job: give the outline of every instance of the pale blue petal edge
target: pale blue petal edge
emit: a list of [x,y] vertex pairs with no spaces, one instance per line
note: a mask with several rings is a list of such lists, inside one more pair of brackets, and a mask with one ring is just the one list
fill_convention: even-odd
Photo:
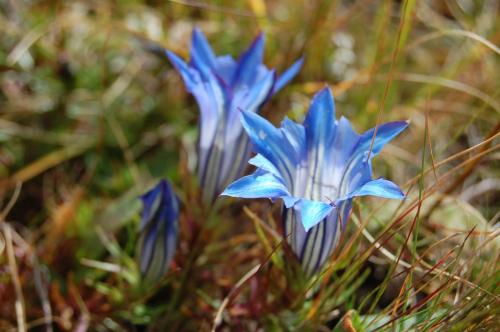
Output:
[[273,94],[277,93],[279,91],[297,75],[303,65],[304,59],[302,56],[299,60],[298,60],[284,72],[280,75],[279,76],[276,82],[273,90]]
[[394,183],[388,180],[381,178],[367,182],[352,192],[346,197],[340,200],[350,199],[354,197],[363,196],[375,196],[384,198],[395,199],[404,199],[405,195],[398,186]]
[[231,184],[225,189],[221,195],[244,198],[279,198],[283,196],[289,196],[289,193],[285,185],[277,177],[270,173],[259,170],[250,175],[242,177]]

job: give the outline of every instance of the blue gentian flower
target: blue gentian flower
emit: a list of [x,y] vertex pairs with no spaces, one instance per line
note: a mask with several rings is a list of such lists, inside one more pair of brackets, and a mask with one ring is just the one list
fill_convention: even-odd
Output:
[[170,184],[167,180],[161,180],[155,187],[141,196],[143,207],[138,246],[138,254],[141,275],[146,283],[152,283],[157,281],[164,276],[173,258],[176,251],[178,231],[179,201]]
[[333,96],[329,88],[325,88],[315,95],[302,126],[286,118],[278,129],[258,115],[247,111],[242,111],[242,123],[257,153],[249,162],[258,168],[255,172],[232,183],[222,194],[233,197],[282,199],[284,203],[283,214],[284,231],[287,241],[301,262],[303,269],[309,274],[319,271],[337,245],[341,231],[343,231],[351,209],[353,197],[369,195],[402,200],[404,196],[397,185],[383,178],[372,180],[372,158],[380,152],[383,146],[408,126],[408,121],[391,122],[379,126],[376,135],[371,153],[369,152],[374,128],[360,135],[355,132],[346,118],[335,119],[335,109]]
[[290,81],[298,72],[302,64],[301,58],[278,78],[274,70],[269,70],[263,63],[264,38],[261,33],[237,62],[231,55],[216,56],[201,31],[195,27],[192,35],[192,39],[189,64],[185,62],[172,52],[167,51],[167,55],[174,66],[181,75],[188,91],[195,97],[201,112],[198,152],[198,176],[204,202],[212,203],[226,186],[239,177],[243,175],[247,161],[250,156],[251,148],[240,121],[239,108],[248,112],[257,112],[264,103]]

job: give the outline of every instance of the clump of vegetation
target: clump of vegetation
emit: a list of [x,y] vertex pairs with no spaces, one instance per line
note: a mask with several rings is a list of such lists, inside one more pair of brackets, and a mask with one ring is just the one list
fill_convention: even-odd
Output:
[[[498,256],[500,104],[498,98],[499,25],[497,1],[340,1],[330,0],[265,2],[261,0],[204,2],[192,1],[63,2],[64,1],[8,1],[0,4],[0,251],[0,331],[48,330],[109,331],[257,331],[493,331],[499,324]],[[194,28],[203,31],[216,54],[231,54],[236,60],[262,31],[266,41],[263,63],[280,74],[297,65],[297,59],[305,57],[300,69],[282,89],[259,105],[260,115],[278,127],[285,115],[296,123],[304,123],[312,97],[327,85],[334,92],[337,118],[344,115],[359,133],[392,121],[410,119],[410,125],[374,159],[373,172],[398,184],[405,196],[404,201],[365,197],[352,201],[352,210],[330,256],[315,269],[307,270],[284,235],[281,200],[204,197],[208,185],[198,177],[200,106],[185,88],[185,80],[170,63],[167,50],[187,60]],[[254,170],[250,168],[225,182],[224,186]],[[149,244],[156,246],[156,257],[148,252]],[[165,243],[175,236],[173,247],[161,247]]]

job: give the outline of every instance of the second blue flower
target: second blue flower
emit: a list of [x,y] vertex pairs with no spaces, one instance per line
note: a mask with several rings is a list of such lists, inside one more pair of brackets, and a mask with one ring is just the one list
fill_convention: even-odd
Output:
[[208,204],[212,203],[227,185],[242,175],[251,151],[251,147],[241,125],[239,111],[256,112],[268,98],[278,91],[292,79],[298,72],[302,64],[302,58],[293,65],[278,78],[274,70],[270,70],[262,63],[263,59],[264,39],[261,33],[237,62],[231,55],[216,56],[202,33],[199,29],[193,29],[189,64],[168,50],[167,55],[174,66],[181,75],[188,91],[196,98],[201,114],[198,153],[198,178],[202,191],[203,201]]

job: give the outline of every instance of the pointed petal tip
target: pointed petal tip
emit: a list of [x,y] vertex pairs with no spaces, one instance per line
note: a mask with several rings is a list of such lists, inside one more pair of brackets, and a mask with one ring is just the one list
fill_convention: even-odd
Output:
[[[404,200],[406,197],[405,193],[403,192],[399,186],[395,185],[397,187],[393,189],[395,191],[393,195],[395,196],[387,197],[387,198],[400,200]],[[383,179],[382,177],[381,179]]]
[[305,61],[305,56],[301,56],[298,60],[296,60],[294,64],[291,66],[297,66],[299,71],[301,69]]
[[304,120],[303,124],[306,129],[306,133],[308,144],[308,148],[314,149],[328,141],[333,136],[335,128],[331,125],[335,122],[335,104],[333,96],[329,88],[325,87],[315,94],[310,103],[309,109]]
[[169,50],[165,50],[166,55],[174,67],[178,68],[184,64],[185,64],[184,60],[176,54],[173,52]]
[[400,194],[400,198],[398,199],[404,200],[402,199],[406,199],[407,195],[403,192],[401,188],[398,186],[398,187]]
[[265,39],[264,33],[261,31],[255,38],[250,45],[245,53],[246,53],[252,50],[255,51],[255,50],[259,50],[259,52],[263,52],[264,49]]
[[265,36],[263,31],[260,31],[255,39],[255,41],[264,42],[265,40]]
[[290,68],[295,67],[297,71],[297,72],[301,69],[303,65],[305,60],[305,56],[302,56],[296,60],[290,67]]
[[218,195],[218,197],[239,197],[238,195],[233,192],[232,187],[231,189],[232,184],[231,184],[226,188],[225,188],[223,192]]
[[275,85],[272,94],[274,94],[281,90],[284,86],[290,82],[299,72],[302,67],[304,59],[305,58],[301,57],[280,75],[276,75],[275,78]]
[[403,125],[403,124],[407,126],[408,125],[412,122],[411,121],[410,119],[406,119],[404,120],[400,120],[394,121],[394,123],[398,123]]
[[320,101],[322,102],[326,102],[330,103],[330,102],[334,103],[334,97],[331,88],[327,85],[329,84],[325,83],[325,86],[316,93],[313,97],[312,102],[311,100],[311,105],[316,102]]
[[411,121],[412,120],[408,119],[406,120],[401,120],[392,122],[392,124],[396,126],[396,127],[400,127],[396,135],[400,133],[404,130],[410,125]]
[[206,41],[206,37],[202,30],[199,26],[194,26],[193,30],[192,31],[192,41],[194,42],[198,40],[201,40]]
[[260,32],[255,39],[250,47],[252,49],[258,49],[263,55],[265,41],[265,37],[263,32]]
[[240,179],[242,178],[238,179],[229,184],[218,196],[235,197],[239,197],[235,191],[236,190],[232,190],[235,188],[235,184],[239,181],[237,180],[242,180]]
[[159,182],[159,185],[163,188],[168,188],[169,184],[169,183],[166,179],[162,178]]
[[324,86],[324,87],[319,90],[316,94],[317,95],[328,93],[326,94],[332,94],[330,86],[325,81]]
[[295,208],[299,210],[301,215],[301,221],[303,226],[306,231],[308,231],[322,221],[335,207],[331,204],[319,201],[312,201],[304,199],[300,199]]
[[165,54],[169,59],[176,56],[173,52],[169,50],[165,50]]

